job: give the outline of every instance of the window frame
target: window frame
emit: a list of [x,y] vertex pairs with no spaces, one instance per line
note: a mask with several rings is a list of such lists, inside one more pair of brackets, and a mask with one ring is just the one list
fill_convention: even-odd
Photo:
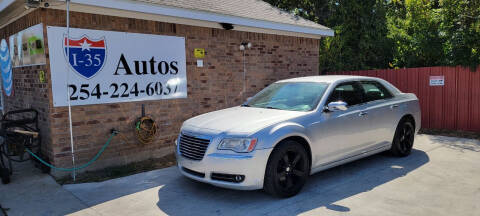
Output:
[[[354,80],[352,81],[346,81],[339,83],[338,84],[334,86],[332,90],[326,99],[325,104],[325,106],[328,106],[329,103],[334,101],[330,101],[330,97],[332,96],[335,91],[336,88],[342,85],[350,84],[351,83],[354,89],[354,91],[359,91],[359,94],[361,97],[359,101],[361,102],[353,105],[349,105],[347,102],[347,107],[349,107],[349,108],[365,104],[366,103],[364,98],[365,96],[364,92],[363,87],[361,87],[359,82]],[[342,101],[345,102],[347,101]]]
[[[364,101],[364,103],[377,102],[375,101],[388,100],[394,98],[394,94],[393,94],[389,91],[387,87],[386,87],[381,83],[377,81],[373,80],[359,80],[361,81],[357,81],[359,86],[362,90],[363,97]],[[363,83],[373,83],[381,92],[382,90],[384,94],[388,94],[388,96],[384,98],[373,100],[368,101],[367,98],[367,96],[364,88],[362,84]]]

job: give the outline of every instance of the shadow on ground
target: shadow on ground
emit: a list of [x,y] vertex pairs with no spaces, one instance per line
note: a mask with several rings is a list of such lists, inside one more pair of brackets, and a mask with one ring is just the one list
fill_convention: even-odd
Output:
[[289,215],[297,214],[314,209],[324,207],[335,212],[350,212],[349,206],[343,206],[335,204],[336,202],[363,192],[368,191],[388,182],[401,177],[427,163],[430,159],[425,152],[414,149],[409,157],[397,158],[382,154],[372,156],[344,165],[321,172],[310,177],[304,189],[297,196],[287,199],[278,199],[265,194],[262,190],[254,191],[238,191],[219,188],[206,184],[196,182],[181,176],[176,176],[170,184],[166,184],[159,189],[157,206],[163,212],[169,215],[211,215],[256,215],[260,214]]
[[438,136],[428,136],[429,140],[436,144],[440,144],[451,149],[462,150],[460,151],[467,150],[476,152],[480,152],[480,140],[470,139],[460,138],[456,137]]

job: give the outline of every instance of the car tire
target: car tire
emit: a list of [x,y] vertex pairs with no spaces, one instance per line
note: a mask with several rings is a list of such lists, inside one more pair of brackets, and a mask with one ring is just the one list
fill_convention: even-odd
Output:
[[278,197],[285,198],[293,196],[300,192],[306,181],[310,172],[310,161],[307,152],[303,146],[297,142],[292,140],[287,140],[281,142],[275,147],[268,160],[265,174],[264,185],[264,190],[271,195]]
[[393,139],[392,144],[390,151],[393,155],[399,157],[403,157],[408,156],[411,152],[413,146],[415,133],[415,129],[412,122],[408,120],[402,120],[398,125]]

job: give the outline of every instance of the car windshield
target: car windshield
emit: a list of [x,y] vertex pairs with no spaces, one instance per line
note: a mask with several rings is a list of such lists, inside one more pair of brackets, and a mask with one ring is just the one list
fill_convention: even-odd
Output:
[[327,83],[309,82],[281,82],[279,83],[273,83],[261,91],[253,97],[246,103],[242,106],[244,106],[273,109],[289,110],[294,111],[312,111],[317,105],[325,91],[328,85]]

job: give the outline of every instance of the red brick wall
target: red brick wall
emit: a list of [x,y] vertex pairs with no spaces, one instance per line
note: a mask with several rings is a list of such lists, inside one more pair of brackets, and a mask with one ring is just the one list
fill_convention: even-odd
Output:
[[[33,108],[39,111],[39,125],[41,128],[43,152],[47,154],[50,158],[54,156],[51,148],[50,131],[49,110],[50,104],[49,100],[50,96],[50,77],[46,75],[46,79],[45,83],[41,83],[39,77],[40,70],[47,73],[49,66],[47,65],[41,65],[39,66],[30,66],[17,68],[13,68],[12,72],[13,76],[13,95],[8,97],[4,95],[4,101],[5,111],[29,108]],[[20,31],[32,26],[46,21],[45,12],[44,10],[37,10],[24,17],[8,25],[4,28],[0,29],[0,39],[5,39],[8,41],[9,36],[17,33]],[[44,37],[46,37],[46,33],[44,31]],[[44,30],[46,29],[44,24]]]
[[[246,51],[247,91],[246,97],[250,96],[274,81],[286,78],[318,74],[318,40],[275,35],[224,30],[117,17],[71,12],[71,26],[78,28],[180,36],[186,39],[188,98],[182,99],[151,101],[98,105],[72,106],[73,129],[77,164],[83,164],[94,156],[107,139],[111,128],[116,128],[126,136],[128,143],[116,137],[99,160],[89,169],[97,169],[114,165],[118,165],[165,155],[173,151],[173,142],[183,121],[198,114],[238,105],[244,100],[241,94],[243,87],[243,66],[242,53],[239,49],[240,42],[247,41],[252,43],[252,49]],[[53,107],[51,92],[47,92],[50,124],[50,140],[53,151],[51,155],[55,165],[65,167],[71,166],[71,161],[68,125],[68,107]],[[153,143],[146,145],[138,144],[133,133],[134,122],[141,114],[141,104],[145,105],[147,115],[155,119],[159,127],[158,135]],[[65,26],[65,11],[48,9],[39,12],[46,25],[57,26]],[[205,48],[207,53],[204,59],[204,67],[198,69],[193,53],[194,48]],[[30,15],[21,20],[32,19]],[[47,87],[51,89],[49,81]]]

